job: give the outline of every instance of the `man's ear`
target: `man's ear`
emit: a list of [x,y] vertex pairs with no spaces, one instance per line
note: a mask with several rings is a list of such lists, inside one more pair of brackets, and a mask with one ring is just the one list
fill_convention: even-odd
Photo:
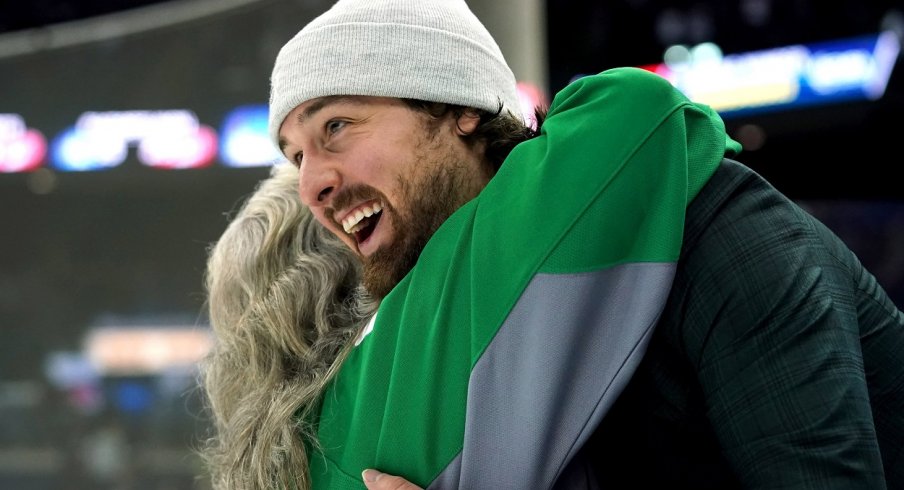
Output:
[[476,129],[480,122],[480,117],[475,110],[465,110],[458,118],[456,122],[456,131],[459,136],[466,136],[472,134]]

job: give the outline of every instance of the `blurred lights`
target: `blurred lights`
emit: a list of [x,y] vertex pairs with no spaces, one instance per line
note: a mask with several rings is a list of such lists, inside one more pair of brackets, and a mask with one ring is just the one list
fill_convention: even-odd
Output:
[[655,19],[654,31],[658,41],[665,46],[681,42],[698,42],[712,38],[712,34],[715,29],[712,13],[707,5],[697,3],[687,10],[681,10],[677,8],[667,8],[661,11]]
[[747,24],[758,27],[765,26],[771,20],[772,12],[772,5],[771,0],[742,0],[739,6],[742,17]]
[[58,351],[50,353],[47,358],[44,365],[46,378],[56,387],[62,389],[68,389],[95,383],[98,378],[97,372],[84,355],[78,352]]
[[57,185],[57,179],[56,175],[52,170],[45,168],[39,168],[28,175],[27,181],[27,186],[32,193],[39,195],[45,195],[49,194],[55,190]]
[[884,32],[893,32],[900,42],[904,42],[904,13],[897,9],[891,9],[885,13],[880,23],[880,29]]
[[46,142],[44,136],[38,131],[27,127],[23,117],[18,114],[0,114],[0,173],[23,172],[35,169],[42,163],[46,155]]
[[823,93],[831,92],[839,87],[847,86],[852,87],[860,85],[869,77],[875,68],[875,64],[871,62],[869,54],[862,51],[854,49],[836,53],[829,53],[823,56],[813,58],[807,65],[806,74],[814,90]]
[[[50,146],[51,166],[57,170],[73,172],[111,169],[123,165],[134,147],[136,158],[145,166],[161,169],[186,169],[210,166],[218,158],[223,166],[237,168],[270,166],[283,158],[268,133],[268,108],[266,104],[254,104],[236,107],[225,118],[219,132],[201,123],[193,111],[182,109],[151,111],[91,111],[82,113],[73,125],[56,136]],[[22,117],[16,114],[0,114],[0,172],[18,172],[35,169],[43,164],[47,151],[45,140],[39,132],[26,128]],[[525,123],[535,126],[535,107],[547,105],[546,97],[536,85],[519,81],[517,90]],[[55,188],[56,174],[45,172],[28,182],[31,190],[37,194],[47,194]]]
[[138,150],[138,158],[144,164],[152,167],[170,169],[185,169],[206,167],[211,164],[216,154],[217,144],[217,136],[212,128],[205,126],[197,126],[186,131],[180,132],[152,134],[141,141]]
[[877,99],[883,95],[901,47],[898,37],[891,30],[878,35],[811,45],[801,45],[723,56],[719,47],[711,43],[704,43],[691,48],[678,45],[670,47],[664,54],[664,63],[643,67],[666,78],[694,101],[706,104],[720,112],[812,104],[857,99]]
[[225,165],[231,167],[250,167],[271,165],[282,157],[269,137],[268,128],[268,107],[264,105],[251,105],[237,108],[228,114],[221,129],[222,138],[221,151],[221,157]]
[[118,410],[128,413],[141,413],[146,411],[151,408],[154,400],[154,394],[150,388],[141,383],[133,381],[126,381],[118,383],[114,390],[114,401]]
[[789,47],[775,50],[756,52],[716,58],[713,49],[699,50],[704,56],[700,59],[694,56],[698,51],[690,49],[688,62],[657,67],[655,71],[669,80],[694,101],[706,104],[719,111],[733,110],[738,108],[787,103],[795,99],[798,93],[796,81],[807,53],[803,47]]
[[534,84],[526,82],[518,82],[516,87],[522,112],[523,119],[525,123],[532,128],[536,128],[537,124],[536,112],[536,108],[541,107],[546,107],[547,103],[546,98],[541,90]]
[[73,407],[85,414],[97,413],[103,406],[103,397],[100,390],[100,380],[98,372],[81,352],[56,351],[51,353],[44,362],[45,374],[52,385],[64,392],[67,400]]
[[138,159],[145,165],[160,168],[197,168],[209,165],[216,155],[217,135],[210,127],[200,125],[193,112],[185,110],[164,111],[132,111],[86,112],[79,117],[74,127],[66,131],[53,142],[52,153],[54,166],[60,170],[73,171],[99,170],[120,166],[127,157],[130,144],[138,147]]
[[721,48],[713,42],[704,42],[693,47],[690,51],[690,57],[696,64],[717,63],[715,64],[721,63],[723,56]]
[[670,67],[690,62],[691,58],[691,53],[689,48],[684,45],[672,45],[666,49],[663,56],[663,60],[666,65]]
[[95,370],[105,375],[142,375],[160,373],[179,368],[186,369],[190,368],[204,357],[212,346],[212,339],[208,331],[191,327],[104,327],[92,330],[86,338],[85,352]]
[[739,126],[733,135],[733,138],[740,143],[745,151],[755,151],[761,149],[764,145],[766,141],[766,132],[761,126],[754,124],[746,124]]
[[55,139],[51,146],[52,159],[56,168],[66,171],[79,171],[100,170],[117,166],[123,162],[127,155],[127,147],[120,142],[104,138],[102,134],[81,133],[74,128],[70,128]]

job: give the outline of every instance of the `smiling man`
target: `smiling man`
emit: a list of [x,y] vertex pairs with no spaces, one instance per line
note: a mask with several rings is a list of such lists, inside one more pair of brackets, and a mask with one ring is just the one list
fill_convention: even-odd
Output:
[[[373,466],[429,488],[533,488],[586,489],[608,486],[696,488],[904,488],[904,316],[839,238],[733,157],[740,150],[713,109],[690,101],[663,78],[636,68],[618,68],[580,79],[557,93],[537,134],[522,122],[514,77],[494,40],[462,0],[341,0],[307,25],[279,51],[271,78],[269,135],[297,169],[300,201],[364,264],[364,285],[381,301],[377,313],[343,351],[349,353],[320,398],[319,415],[303,420],[318,427],[311,458],[284,462],[276,447],[272,459],[297,476],[298,488],[387,488],[398,480],[358,476]],[[292,302],[271,301],[242,318],[305,308]],[[292,428],[297,411],[272,409],[266,416]],[[306,379],[291,358],[278,360],[286,378]],[[330,308],[318,305],[318,314],[330,319]]]
[[448,113],[438,116],[414,109],[412,104],[399,99],[363,96],[326,96],[304,102],[287,115],[279,130],[279,146],[288,159],[299,168],[300,196],[320,222],[358,253],[364,265],[364,284],[373,295],[383,298],[414,265],[421,251],[438,227],[457,209],[477,195],[490,179],[494,170],[486,160],[483,142],[469,140],[481,119],[474,111],[460,114]]

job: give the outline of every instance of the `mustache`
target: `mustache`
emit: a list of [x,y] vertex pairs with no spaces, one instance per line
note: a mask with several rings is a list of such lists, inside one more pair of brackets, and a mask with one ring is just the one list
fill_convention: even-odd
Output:
[[344,187],[334,196],[330,206],[327,209],[327,215],[332,219],[337,209],[345,209],[356,203],[364,201],[375,200],[380,201],[384,209],[391,208],[390,204],[383,194],[372,187],[364,184],[359,185]]
[[333,209],[342,209],[348,207],[354,203],[369,200],[376,200],[385,201],[383,194],[372,187],[362,184],[353,186],[344,187],[334,196],[330,207]]

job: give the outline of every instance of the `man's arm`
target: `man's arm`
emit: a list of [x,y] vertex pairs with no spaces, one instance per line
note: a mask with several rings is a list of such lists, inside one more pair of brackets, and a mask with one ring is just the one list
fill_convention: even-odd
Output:
[[733,210],[724,212],[708,225],[685,264],[694,298],[688,308],[686,345],[706,402],[707,417],[734,472],[747,488],[885,488],[882,464],[869,402],[855,301],[855,284],[847,265],[826,244],[826,238],[808,216],[760,180],[754,179],[738,192],[746,196],[732,201]]

